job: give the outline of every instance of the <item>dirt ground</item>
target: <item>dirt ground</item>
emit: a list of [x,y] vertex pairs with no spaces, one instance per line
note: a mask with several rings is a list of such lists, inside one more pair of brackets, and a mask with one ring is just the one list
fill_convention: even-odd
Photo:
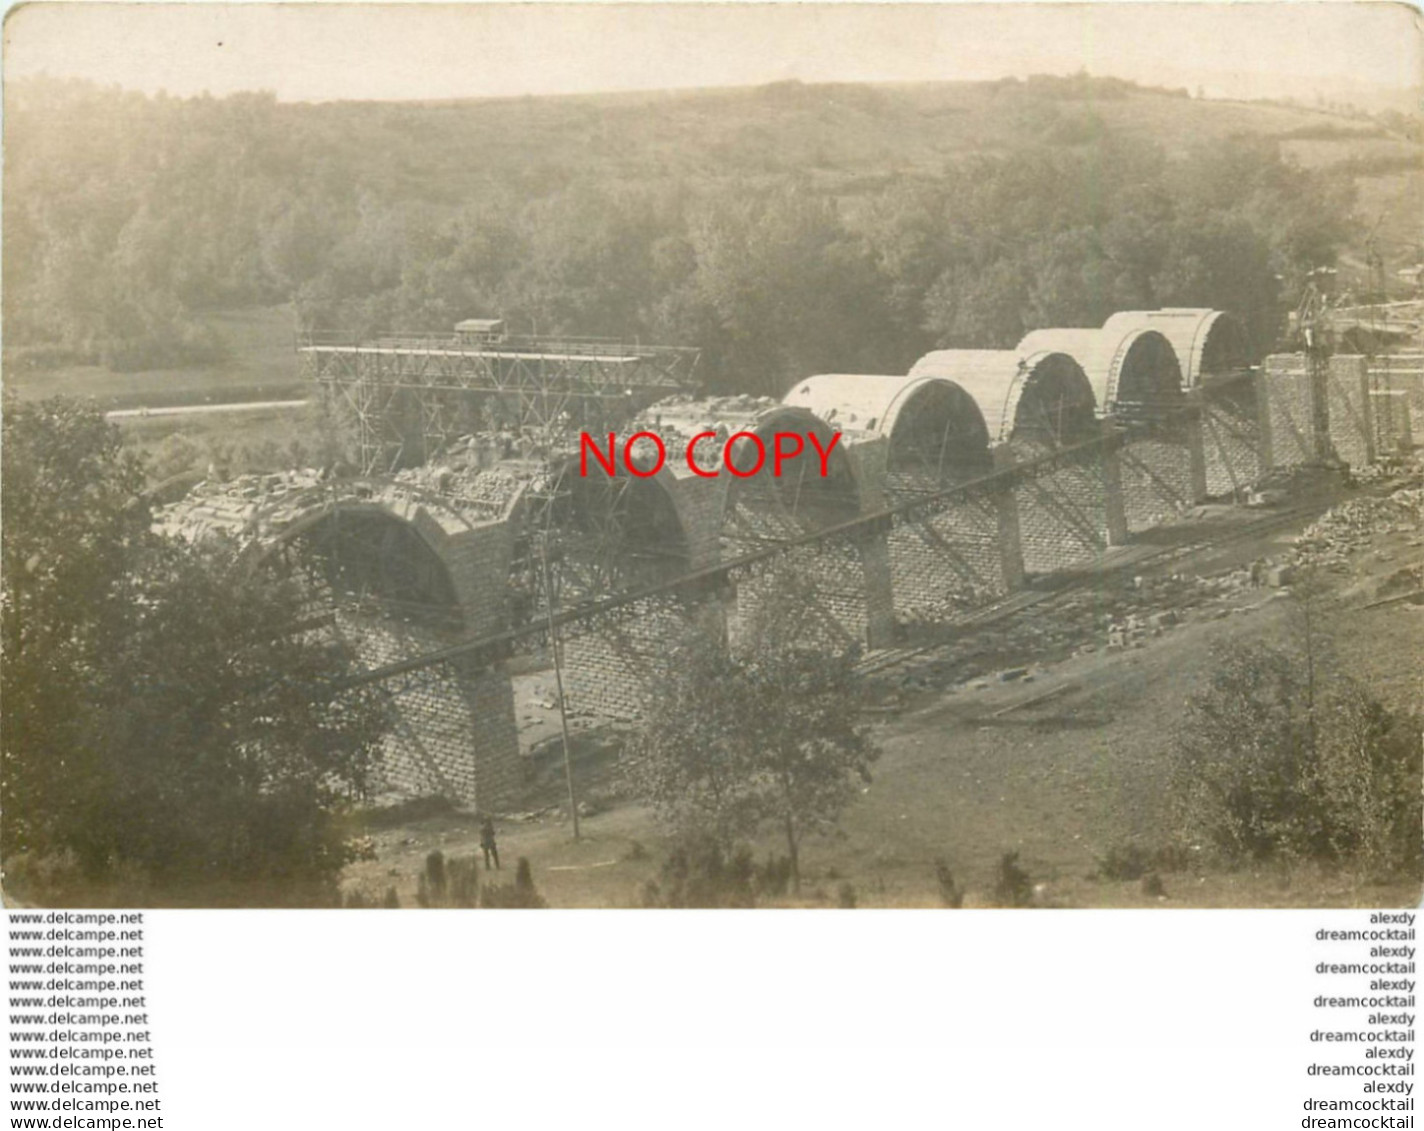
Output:
[[[1416,905],[1420,883],[1370,884],[1349,872],[1302,865],[1228,871],[1192,857],[1149,892],[1142,882],[1098,878],[1099,859],[1110,849],[1133,843],[1149,849],[1166,841],[1166,769],[1170,734],[1188,695],[1208,677],[1213,647],[1237,640],[1286,640],[1300,616],[1289,586],[1251,583],[1245,567],[1288,560],[1296,537],[1328,505],[1389,490],[1389,483],[1347,489],[1328,476],[1295,496],[1274,527],[1246,508],[1217,508],[1217,517],[1245,532],[1212,547],[1127,565],[974,631],[943,631],[873,676],[876,697],[866,721],[882,751],[873,782],[841,818],[841,836],[805,841],[802,894],[775,902],[789,906],[835,906],[848,883],[860,907],[942,907],[935,864],[947,865],[970,907],[989,904],[996,865],[1011,850],[1035,887],[1035,903],[1051,907],[1331,907]],[[651,814],[623,796],[617,772],[618,730],[574,719],[576,789],[589,805],[576,842],[568,819],[552,673],[536,672],[516,678],[517,708],[530,782],[528,809],[497,822],[506,879],[518,857],[529,858],[537,887],[553,907],[639,907],[644,883],[657,878],[667,843]],[[1405,600],[1367,607],[1424,565],[1424,542],[1417,521],[1389,524],[1354,541],[1321,571],[1329,590],[1319,602],[1325,636],[1343,667],[1393,706],[1418,705],[1424,668],[1424,605]],[[378,858],[351,867],[346,884],[376,899],[393,887],[403,906],[414,906],[417,874],[433,849],[452,857],[478,854],[478,825],[471,814],[449,811],[371,829]],[[756,847],[759,858],[785,848],[771,837]],[[1110,647],[1112,624],[1137,626]]]

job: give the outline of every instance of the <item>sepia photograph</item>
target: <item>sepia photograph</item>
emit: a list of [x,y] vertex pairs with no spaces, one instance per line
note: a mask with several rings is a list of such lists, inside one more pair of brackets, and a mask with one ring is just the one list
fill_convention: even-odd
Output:
[[12,7],[3,27],[3,444],[0,448],[0,865],[8,908],[781,909],[1393,908],[1419,904],[1424,864],[1424,51],[1418,10],[1394,3],[1114,4],[159,4],[43,2]]

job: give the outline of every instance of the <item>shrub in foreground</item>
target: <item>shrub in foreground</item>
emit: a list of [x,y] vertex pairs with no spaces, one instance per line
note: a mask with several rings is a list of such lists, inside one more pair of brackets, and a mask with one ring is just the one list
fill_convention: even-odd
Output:
[[1229,863],[1275,857],[1350,862],[1374,876],[1418,873],[1421,861],[1421,728],[1419,715],[1389,710],[1352,681],[1336,676],[1323,688],[1305,657],[1257,644],[1217,653],[1211,683],[1190,699],[1175,742],[1171,782],[1181,834],[1213,849]]

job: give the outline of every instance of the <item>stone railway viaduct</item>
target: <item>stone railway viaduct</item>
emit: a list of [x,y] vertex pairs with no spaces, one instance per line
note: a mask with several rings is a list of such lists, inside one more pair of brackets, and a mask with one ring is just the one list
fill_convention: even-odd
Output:
[[752,466],[750,432],[767,445],[776,432],[814,433],[831,452],[825,477],[810,444],[774,475],[700,477],[675,457],[653,475],[577,473],[578,457],[447,459],[380,478],[328,478],[304,471],[201,486],[165,514],[165,527],[192,539],[220,530],[243,540],[255,566],[297,577],[322,615],[319,629],[341,643],[389,696],[398,722],[386,745],[386,784],[498,810],[518,799],[520,764],[508,659],[519,649],[548,649],[550,621],[560,626],[568,706],[605,717],[633,719],[657,689],[661,661],[694,624],[710,628],[735,648],[754,638],[772,575],[789,570],[805,582],[804,625],[829,646],[885,647],[905,620],[946,620],[1022,587],[1034,576],[1085,563],[1208,498],[1239,497],[1270,469],[1340,459],[1359,466],[1409,444],[1424,412],[1424,358],[1337,356],[1313,368],[1299,354],[1252,358],[1243,332],[1231,314],[1203,308],[1117,313],[1100,328],[1035,330],[1013,350],[932,351],[904,375],[822,374],[798,381],[782,400],[672,397],[644,408],[622,431],[656,433],[672,457],[703,431],[698,464]]

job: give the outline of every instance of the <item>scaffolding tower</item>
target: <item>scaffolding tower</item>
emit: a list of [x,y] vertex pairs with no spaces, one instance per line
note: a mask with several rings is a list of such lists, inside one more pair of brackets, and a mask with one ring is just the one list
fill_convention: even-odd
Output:
[[459,436],[479,432],[506,432],[551,447],[580,430],[596,433],[615,430],[649,405],[669,395],[692,390],[699,351],[692,348],[644,345],[609,339],[540,338],[502,335],[485,337],[458,332],[447,334],[381,334],[365,338],[316,332],[300,335],[297,345],[303,376],[321,386],[330,403],[349,416],[355,429],[360,473],[373,476],[422,463]]

